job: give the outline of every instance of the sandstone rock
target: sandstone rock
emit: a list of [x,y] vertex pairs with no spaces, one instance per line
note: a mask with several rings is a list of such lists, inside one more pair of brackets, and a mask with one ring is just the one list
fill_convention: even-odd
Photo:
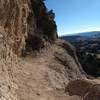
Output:
[[71,95],[75,95],[84,96],[88,91],[90,87],[91,89],[91,87],[93,84],[86,80],[84,80],[80,79],[82,80],[78,79],[76,80],[70,81],[66,89],[66,93],[68,90],[69,94],[69,95],[73,96]]
[[[44,26],[39,26],[37,25],[42,23],[42,21],[48,21],[52,22],[54,20],[49,20],[49,18],[47,14],[45,5],[44,5],[43,1],[37,0],[38,1],[32,0],[12,0],[14,1],[10,0],[0,0],[0,27],[3,27],[6,32],[8,45],[9,45],[12,50],[15,54],[20,55],[23,48],[24,50],[25,48],[25,40],[29,38],[30,40],[30,36],[33,37],[35,35],[39,35],[41,38],[42,34],[40,33],[44,33],[46,34],[44,30],[40,30],[41,27],[44,28],[45,28]],[[56,34],[57,34],[56,31],[56,27],[53,28],[55,29],[51,29],[53,35]],[[43,20],[44,19],[40,19],[41,18],[43,17],[44,18],[43,16],[44,16],[47,18]],[[50,26],[48,24],[47,28],[49,29]],[[37,11],[34,10],[36,6],[37,10],[36,8]],[[38,18],[39,20],[39,24],[38,22]],[[43,23],[46,24],[46,23],[47,22]],[[56,25],[55,22],[54,25]],[[55,37],[54,37],[55,39],[57,38]],[[52,24],[51,25],[52,27]],[[39,30],[41,31],[38,31]]]
[[82,100],[100,100],[100,84],[95,84],[97,85],[93,85],[89,90],[84,97],[84,99]]
[[72,96],[75,95],[81,96],[83,99],[84,100],[99,100],[100,98],[100,84],[96,84],[99,82],[87,80],[81,80],[80,79],[76,80],[70,81],[66,89],[66,92],[70,93],[68,94]]

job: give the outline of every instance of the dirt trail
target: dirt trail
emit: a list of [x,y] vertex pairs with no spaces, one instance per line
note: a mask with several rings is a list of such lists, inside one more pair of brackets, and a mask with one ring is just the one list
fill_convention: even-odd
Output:
[[34,58],[33,59],[32,55],[26,56],[28,57],[23,58],[23,63],[26,65],[22,67],[22,69],[19,74],[17,73],[16,79],[17,79],[16,83],[17,82],[19,89],[18,87],[17,94],[19,99],[17,100],[67,100],[65,99],[70,100],[80,100],[79,97],[75,96],[76,97],[71,97],[65,94],[63,90],[58,90],[52,86],[52,83],[51,85],[48,75],[49,70],[50,72],[50,68],[47,66],[52,62],[50,62],[53,56],[53,50],[52,52],[49,52],[50,51],[52,50],[51,49],[47,50],[49,51],[47,52],[43,53],[41,53],[43,54],[38,56]]
[[[65,88],[70,79],[74,79],[82,76],[74,59],[70,54],[67,49],[67,47],[62,47],[61,43],[63,42],[52,45],[46,47],[48,48],[44,48],[43,50],[39,51],[41,53],[35,53],[34,51],[34,54],[30,52],[26,57],[22,57],[20,58],[15,55],[12,52],[8,60],[7,58],[4,66],[3,69],[5,68],[5,70],[2,70],[1,68],[1,79],[3,78],[4,81],[4,79],[8,82],[7,84],[1,80],[2,83],[2,87],[1,86],[0,90],[2,89],[2,91],[0,93],[2,93],[2,98],[10,98],[8,99],[2,99],[5,100],[67,100],[82,100],[77,96],[71,96],[73,97],[68,96],[65,92]],[[66,43],[65,45],[67,45]]]

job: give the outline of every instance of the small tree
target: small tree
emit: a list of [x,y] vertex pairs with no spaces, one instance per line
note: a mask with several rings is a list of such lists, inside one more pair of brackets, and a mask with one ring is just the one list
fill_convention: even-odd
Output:
[[55,14],[52,9],[49,11],[48,10],[48,15],[50,18],[50,19],[54,20],[55,16]]

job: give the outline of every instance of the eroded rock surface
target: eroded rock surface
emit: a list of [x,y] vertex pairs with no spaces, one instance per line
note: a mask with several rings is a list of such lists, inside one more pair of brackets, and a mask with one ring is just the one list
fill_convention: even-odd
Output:
[[79,80],[74,80],[69,82],[68,86],[66,88],[66,92],[68,92],[70,96],[77,95],[82,97],[83,99],[84,100],[99,100],[100,98],[100,80],[99,83],[97,81],[83,80],[77,79]]

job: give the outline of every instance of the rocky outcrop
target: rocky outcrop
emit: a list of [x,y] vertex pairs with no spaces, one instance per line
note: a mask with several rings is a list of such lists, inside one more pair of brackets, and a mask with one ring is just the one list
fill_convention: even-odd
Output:
[[[56,38],[56,25],[53,19],[49,19],[48,11],[47,10],[42,0],[12,0],[14,1],[8,0],[0,0],[0,27],[4,28],[5,32],[6,30],[7,39],[6,39],[8,44],[14,53],[20,55],[22,51],[22,49],[25,49],[25,40],[27,40],[29,41],[31,37],[34,37],[34,35],[39,35],[39,37],[46,37],[48,36],[52,38]],[[46,30],[49,29],[51,30]],[[42,22],[43,21],[45,22]],[[50,28],[51,27],[53,28]]]
[[[73,49],[74,47],[73,46],[63,47],[65,44],[65,46],[70,44],[68,43],[67,42],[63,40],[57,39],[55,42],[55,43],[51,51],[53,52],[53,56],[51,60],[50,59],[50,64],[48,65],[50,69],[49,73],[48,71],[49,78],[51,82],[54,86],[55,87],[59,89],[59,88],[63,89],[62,88],[64,89],[68,83],[70,81],[68,80],[77,79],[83,79],[85,78],[85,74],[84,74],[82,69],[79,68],[82,67],[78,64],[76,62],[77,59],[76,59],[73,57],[77,55],[74,54],[74,49]],[[67,48],[68,48],[72,51],[70,53]]]
[[93,85],[91,89],[90,87],[89,93],[88,91],[86,95],[85,95],[83,100],[99,100],[100,98],[100,84],[95,84],[97,85]]
[[70,81],[66,89],[66,92],[70,93],[68,94],[72,96],[73,95],[77,95],[83,97],[83,100],[99,100],[100,98],[100,82],[98,85],[96,81],[94,82],[95,81],[85,80],[72,80],[74,81]]

